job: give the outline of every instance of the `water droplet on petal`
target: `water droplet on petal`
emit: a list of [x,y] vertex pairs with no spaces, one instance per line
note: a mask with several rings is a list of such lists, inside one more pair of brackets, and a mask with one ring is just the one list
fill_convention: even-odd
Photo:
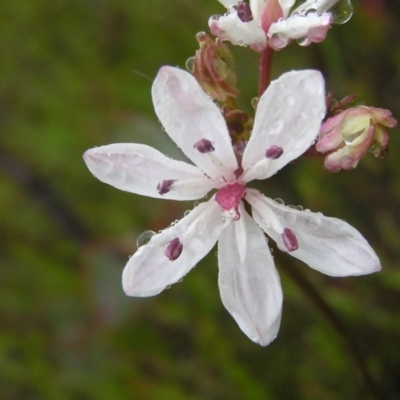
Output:
[[279,198],[275,198],[274,201],[279,204],[284,205],[284,201],[283,200]]
[[350,0],[338,0],[333,7],[328,10],[332,15],[333,21],[333,23],[338,24],[343,24],[347,22],[351,17],[353,13],[353,7]]
[[121,185],[125,183],[126,181],[126,172],[122,170],[118,169],[120,170],[115,170],[113,173],[113,184],[117,185]]
[[342,136],[344,140],[347,145],[350,145],[365,132],[365,128],[363,126],[363,128],[356,132],[348,132],[344,131],[342,132]]
[[200,233],[204,231],[206,227],[206,225],[204,221],[203,220],[199,220],[198,222],[197,220],[195,227],[195,231],[196,233]]
[[300,46],[305,47],[311,44],[311,40],[307,37],[304,37],[296,39],[296,41]]
[[143,232],[138,236],[136,243],[138,249],[142,246],[143,246],[150,242],[151,238],[156,234],[155,232],[150,230],[147,230]]
[[288,225],[292,224],[296,221],[297,217],[295,213],[288,212],[284,214],[284,219]]
[[342,220],[344,221],[341,221],[339,225],[339,229],[342,231],[346,230],[347,225],[346,221]]
[[284,124],[284,121],[281,119],[276,119],[268,128],[268,133],[272,135],[276,135],[280,133],[283,128]]
[[261,175],[265,174],[265,167],[261,166],[257,166],[259,167],[256,167],[256,172],[258,176]]
[[193,73],[194,69],[195,58],[193,57],[189,57],[191,58],[188,58],[185,65],[187,70],[192,73]]
[[313,215],[311,215],[307,217],[305,221],[305,225],[311,230],[313,230],[317,229],[320,223],[320,222],[319,218]]
[[288,95],[287,97],[286,95],[284,102],[285,100],[286,105],[290,106],[294,105],[296,101],[294,96],[290,95]]
[[175,120],[173,123],[175,129],[179,131],[181,131],[183,128],[183,123],[179,120]]

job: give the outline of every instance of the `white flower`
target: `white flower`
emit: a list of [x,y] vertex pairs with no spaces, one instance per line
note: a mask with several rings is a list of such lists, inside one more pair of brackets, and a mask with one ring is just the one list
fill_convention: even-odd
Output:
[[[279,278],[264,232],[275,241],[282,250],[303,261],[312,268],[332,276],[362,275],[377,271],[381,268],[377,256],[359,232],[343,221],[307,211],[302,211],[285,206],[264,196],[257,190],[245,187],[253,179],[267,179],[288,163],[301,155],[316,139],[325,110],[324,83],[320,72],[309,70],[286,73],[272,83],[259,102],[252,135],[244,152],[240,167],[233,150],[225,121],[219,108],[203,91],[193,76],[186,72],[172,67],[162,67],[151,89],[156,113],[168,134],[196,166],[169,158],[153,148],[142,144],[114,144],[89,150],[83,155],[88,167],[98,179],[119,189],[150,197],[183,200],[201,199],[212,189],[218,190],[209,200],[200,204],[176,224],[155,235],[130,258],[123,272],[123,288],[128,296],[154,296],[186,275],[213,247],[218,240],[219,286],[222,302],[246,335],[252,340],[266,346],[276,337],[281,319],[282,291]],[[252,219],[244,208],[243,198],[252,206]]]
[[249,5],[243,1],[233,0],[219,0],[229,11],[223,16],[214,16],[210,18],[209,23],[210,29],[213,34],[223,40],[227,40],[236,45],[250,46],[259,53],[268,46],[276,50],[281,49],[296,38],[301,46],[306,46],[314,42],[318,43],[324,40],[332,22],[344,23],[352,16],[352,8],[350,0],[338,0],[308,0],[290,12],[296,0],[250,0]]

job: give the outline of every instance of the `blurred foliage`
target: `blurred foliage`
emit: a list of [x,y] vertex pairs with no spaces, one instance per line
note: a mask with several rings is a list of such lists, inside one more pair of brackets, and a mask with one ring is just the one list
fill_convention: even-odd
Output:
[[[322,160],[306,159],[288,167],[260,186],[265,194],[346,220],[360,230],[380,255],[384,271],[373,276],[338,279],[323,276],[286,255],[275,254],[285,293],[283,321],[278,339],[265,349],[247,340],[220,303],[217,282],[217,261],[213,252],[180,283],[156,297],[146,299],[126,298],[120,286],[121,272],[129,255],[136,251],[136,238],[145,229],[159,230],[193,207],[193,203],[160,201],[120,192],[93,179],[82,161],[81,154],[90,147],[117,142],[147,143],[176,158],[183,157],[161,128],[151,108],[150,85],[160,65],[183,66],[196,49],[195,33],[207,29],[208,16],[224,12],[217,0],[61,0],[1,1],[0,32],[0,235],[0,398],[5,400],[68,399],[261,400],[356,400],[368,398],[369,392],[341,336],[304,287],[298,285],[287,271],[299,271],[339,316],[363,358],[383,400],[400,399],[400,322],[398,310],[400,302],[400,157],[399,129],[391,132],[391,154],[383,161],[368,155],[354,171],[331,174],[322,168]],[[387,0],[353,0],[355,14],[347,25],[332,27],[325,42],[302,49],[294,43],[275,57],[273,77],[289,69],[310,67],[322,70],[327,80],[327,87],[338,98],[354,93],[366,104],[389,109],[400,118],[400,3]],[[243,108],[248,110],[257,85],[257,55],[249,49],[234,48]]]

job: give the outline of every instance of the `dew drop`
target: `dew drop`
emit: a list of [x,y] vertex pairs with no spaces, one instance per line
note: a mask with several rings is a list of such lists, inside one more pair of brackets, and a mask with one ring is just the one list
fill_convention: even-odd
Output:
[[284,220],[285,220],[287,224],[293,224],[296,220],[297,217],[296,214],[292,213],[288,213],[284,214]]
[[256,167],[256,171],[257,175],[261,175],[265,174],[265,167],[261,166],[257,166],[259,167]]
[[[114,164],[110,161],[103,158],[99,159],[95,158],[95,169],[97,174],[100,175],[105,176],[112,172],[114,168]],[[91,160],[89,157],[90,162],[91,164]]]
[[121,185],[125,183],[126,181],[126,172],[122,170],[115,170],[113,174],[113,184],[116,185]]
[[275,198],[274,201],[279,204],[284,205],[284,201],[283,200],[279,198]]
[[221,15],[212,15],[210,18],[211,21],[218,21],[221,17]]
[[187,70],[192,73],[193,73],[194,69],[195,62],[195,58],[193,57],[189,57],[191,58],[188,58],[185,65]]
[[300,113],[300,117],[303,119],[308,119],[309,117],[309,115],[305,112],[304,111]]
[[138,236],[136,244],[138,249],[143,246],[150,242],[151,238],[156,234],[155,232],[150,230],[147,230],[143,232]]
[[342,132],[342,136],[344,140],[347,145],[350,145],[365,132],[364,126],[362,129],[356,132]]
[[258,97],[254,97],[251,101],[251,105],[255,110],[257,107],[259,99]]
[[311,42],[308,37],[304,37],[296,39],[296,41],[299,45],[303,47],[308,46]]
[[268,133],[272,135],[276,135],[280,133],[284,125],[284,121],[281,119],[276,119],[271,125],[268,130]]
[[347,22],[352,17],[353,11],[353,7],[350,0],[340,0],[336,2],[336,3],[333,7],[328,10],[332,15],[333,19],[333,23],[338,24],[343,24]]
[[199,220],[198,222],[197,220],[195,227],[195,231],[196,233],[200,233],[204,231],[206,227],[206,225],[204,221],[203,220]]
[[317,229],[320,223],[320,221],[318,217],[312,216],[308,216],[305,221],[306,226],[311,230],[313,230]]
[[191,210],[186,210],[184,213],[184,217],[188,216],[190,214]]
[[291,106],[293,106],[295,103],[296,101],[294,97],[295,96],[289,95],[285,97],[285,101],[286,105]]
[[193,238],[190,245],[191,249],[194,253],[198,253],[202,251],[205,245],[203,241],[197,238]]

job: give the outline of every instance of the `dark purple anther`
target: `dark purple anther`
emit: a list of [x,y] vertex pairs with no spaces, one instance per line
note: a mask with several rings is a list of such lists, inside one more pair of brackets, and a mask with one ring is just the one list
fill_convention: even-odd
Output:
[[278,159],[283,153],[283,149],[280,147],[273,145],[269,147],[268,147],[266,151],[265,156],[268,158],[274,159]]
[[165,254],[167,258],[171,261],[175,261],[181,254],[183,249],[183,245],[180,242],[179,238],[177,237],[168,243],[168,244],[165,250]]
[[161,196],[162,195],[165,194],[169,192],[171,187],[175,181],[176,180],[164,180],[157,185],[157,190]]
[[287,228],[285,228],[281,236],[282,236],[283,243],[288,252],[294,251],[298,249],[298,244],[297,239],[293,231]]
[[206,139],[202,139],[192,146],[200,152],[200,153],[204,153],[213,152],[215,149],[213,145],[212,146],[212,142]]
[[251,11],[250,7],[247,3],[243,1],[239,1],[237,7],[237,15],[239,19],[243,22],[248,22],[252,20],[253,20],[252,12]]

